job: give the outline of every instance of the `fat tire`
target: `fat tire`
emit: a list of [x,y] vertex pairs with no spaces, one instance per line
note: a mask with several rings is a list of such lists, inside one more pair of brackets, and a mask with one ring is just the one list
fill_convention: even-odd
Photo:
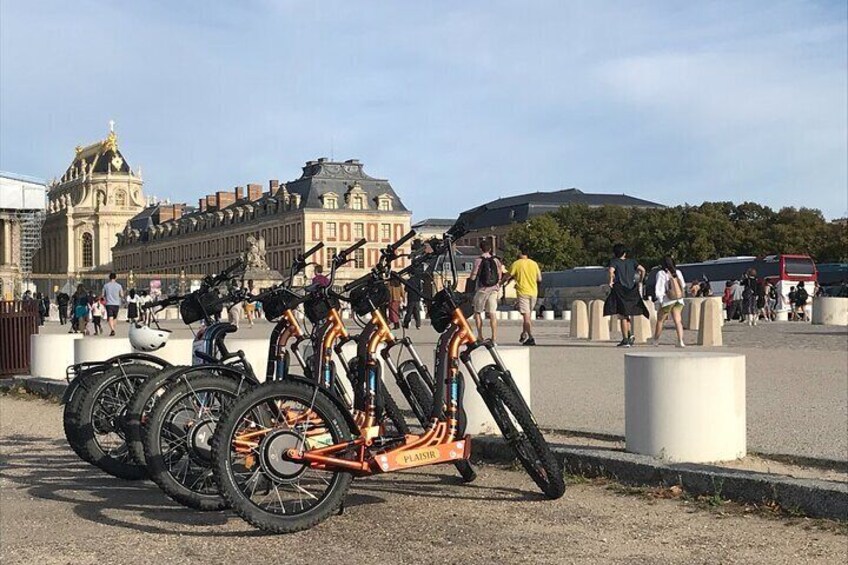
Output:
[[161,370],[144,382],[141,386],[137,388],[127,407],[126,420],[126,431],[128,445],[134,460],[140,465],[146,466],[146,461],[143,438],[144,434],[143,427],[144,418],[150,414],[145,412],[148,408],[148,403],[154,395],[167,384],[173,374],[186,367],[172,366]]
[[[320,505],[304,514],[287,518],[264,511],[245,498],[232,477],[229,464],[229,449],[230,439],[242,414],[258,403],[271,398],[290,398],[309,403],[315,390],[315,385],[289,381],[277,381],[263,384],[238,398],[226,411],[219,422],[212,440],[213,466],[215,478],[222,496],[237,514],[253,526],[263,531],[277,533],[291,533],[311,528],[339,511],[353,478],[350,473],[337,472],[331,490]],[[352,437],[345,417],[323,390],[319,388],[313,409],[317,411],[323,420],[332,426],[338,441],[349,441]]]
[[168,412],[175,402],[185,397],[191,390],[223,392],[230,394],[234,400],[240,392],[248,391],[250,386],[246,380],[241,383],[232,378],[218,375],[201,374],[197,376],[180,377],[168,387],[162,397],[158,400],[143,427],[143,442],[145,459],[149,476],[171,499],[187,507],[203,511],[213,511],[228,508],[228,503],[219,493],[205,494],[192,490],[175,480],[163,461],[159,441]]
[[75,387],[71,397],[65,405],[63,411],[63,430],[69,445],[76,454],[83,460],[93,465],[94,461],[84,448],[84,442],[81,435],[80,424],[80,413],[82,401],[84,395],[79,387],[85,379],[92,379],[101,373],[85,373],[75,378],[69,386]]
[[129,480],[140,480],[146,478],[147,474],[145,468],[134,461],[130,455],[128,447],[125,455],[117,458],[105,453],[97,441],[93,421],[93,411],[96,403],[107,388],[126,377],[133,380],[127,384],[129,388],[127,402],[139,384],[135,381],[143,381],[160,370],[154,366],[144,364],[131,364],[113,367],[84,380],[75,394],[80,395],[79,402],[78,438],[83,452],[83,459],[90,462],[102,470],[118,478]]
[[[547,497],[551,499],[557,499],[563,496],[566,488],[561,467],[547,444],[532,415],[517,395],[516,391],[496,374],[486,379],[486,371],[501,371],[494,366],[488,366],[481,371],[482,394],[502,432],[526,471]],[[521,427],[525,442],[515,437],[517,432],[507,410]],[[545,476],[540,473],[536,463],[543,469]],[[524,450],[529,447],[532,454]],[[533,456],[537,461],[530,460]]]
[[399,407],[396,402],[390,394],[383,382],[380,383],[383,408],[383,422],[387,419],[392,422],[397,432],[402,435],[406,435],[410,433],[409,427]]

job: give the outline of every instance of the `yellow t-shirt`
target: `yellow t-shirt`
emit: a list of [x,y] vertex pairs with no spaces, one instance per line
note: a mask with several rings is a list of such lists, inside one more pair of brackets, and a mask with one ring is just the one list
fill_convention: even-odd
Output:
[[515,279],[516,285],[516,294],[520,296],[529,296],[534,297],[538,296],[538,280],[541,276],[540,268],[536,262],[528,258],[516,260],[511,266],[509,273]]

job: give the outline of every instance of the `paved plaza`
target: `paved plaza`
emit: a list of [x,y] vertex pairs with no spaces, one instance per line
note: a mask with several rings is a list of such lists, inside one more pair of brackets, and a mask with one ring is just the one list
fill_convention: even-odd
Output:
[[96,565],[120,564],[273,562],[304,563],[583,563],[635,562],[650,563],[843,563],[848,555],[848,544],[842,527],[803,519],[780,519],[722,504],[712,508],[703,503],[666,498],[667,493],[626,494],[621,486],[586,483],[571,485],[561,500],[543,500],[527,476],[521,471],[488,465],[478,467],[478,480],[470,485],[458,484],[450,467],[435,467],[355,481],[343,515],[335,516],[311,530],[286,536],[263,535],[229,512],[196,512],[174,504],[150,482],[125,482],[106,475],[78,459],[68,447],[62,435],[60,406],[45,401],[1,396],[0,401],[0,492],[0,562],[9,563]]
[[[736,323],[724,326],[724,351],[745,354],[747,361],[747,403],[748,449],[752,452],[806,457],[848,462],[848,331],[844,328],[783,322],[749,327]],[[537,323],[537,346],[531,349],[531,390],[533,410],[542,427],[552,429],[624,435],[624,355],[629,351],[654,349],[647,344],[630,350],[614,347],[614,343],[592,343],[568,338],[568,324],[558,321]],[[426,323],[421,329],[408,331],[424,360],[430,360],[437,335]],[[260,320],[252,329],[244,323],[233,337],[267,338],[272,325]],[[500,342],[504,345],[517,344],[520,327],[516,322],[501,322]],[[163,326],[174,330],[175,337],[189,337],[189,330],[178,321],[168,321]],[[673,330],[667,330],[660,349],[672,350]],[[47,323],[46,332],[64,331],[57,323]],[[696,332],[687,332],[687,342],[695,343]],[[121,336],[126,334],[128,324],[121,323],[119,330]],[[106,336],[85,339],[111,339]]]

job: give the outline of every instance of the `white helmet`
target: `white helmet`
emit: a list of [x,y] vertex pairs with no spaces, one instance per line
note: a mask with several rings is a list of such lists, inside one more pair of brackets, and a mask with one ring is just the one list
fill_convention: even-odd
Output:
[[171,331],[169,330],[155,329],[139,324],[133,324],[129,330],[129,340],[133,348],[138,351],[149,352],[155,351],[165,346]]

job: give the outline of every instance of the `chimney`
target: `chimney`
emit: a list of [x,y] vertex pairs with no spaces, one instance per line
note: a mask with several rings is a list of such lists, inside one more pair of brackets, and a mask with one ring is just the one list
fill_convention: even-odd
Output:
[[211,211],[215,207],[216,203],[216,199],[215,195],[207,195],[206,198],[206,209],[207,211]]
[[201,212],[205,212],[206,210],[206,199],[201,197],[198,201],[198,205],[200,213]]
[[255,201],[262,197],[262,185],[252,183],[247,185],[247,195],[250,201]]
[[235,202],[235,194],[231,192],[225,191],[217,191],[215,197],[216,195],[216,205],[218,210],[222,210],[227,207],[231,205]]
[[185,205],[184,203],[178,203],[171,206],[173,218],[175,221],[181,218],[183,213],[183,209]]
[[319,164],[327,162],[329,160],[325,157],[321,157],[320,159],[319,157],[317,161]]
[[359,160],[357,159],[349,159],[344,162],[347,164],[359,164]]
[[273,179],[269,180],[269,195],[272,196],[278,191],[279,187],[279,181],[276,179]]
[[244,188],[240,186],[236,186],[234,190],[236,200],[240,200],[244,198]]
[[173,212],[173,207],[164,205],[160,205],[158,212],[158,223],[160,224],[174,219]]

